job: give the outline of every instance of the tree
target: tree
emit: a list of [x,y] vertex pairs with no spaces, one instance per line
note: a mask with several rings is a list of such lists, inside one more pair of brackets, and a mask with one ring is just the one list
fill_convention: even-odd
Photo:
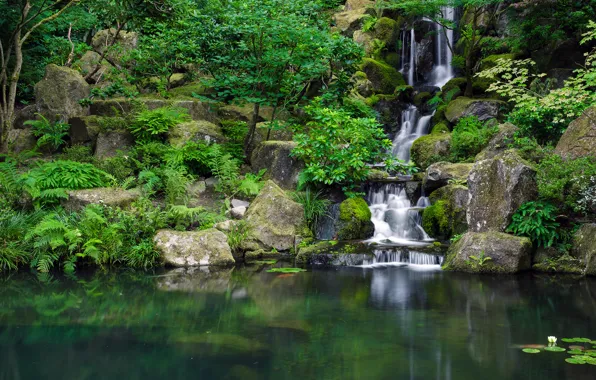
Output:
[[12,13],[6,17],[14,20],[11,26],[6,40],[0,39],[0,143],[2,142],[6,133],[12,126],[14,117],[17,94],[17,88],[23,66],[23,47],[34,31],[59,17],[68,9],[82,0],[11,0],[9,5],[7,0],[3,0],[7,3],[1,5]]

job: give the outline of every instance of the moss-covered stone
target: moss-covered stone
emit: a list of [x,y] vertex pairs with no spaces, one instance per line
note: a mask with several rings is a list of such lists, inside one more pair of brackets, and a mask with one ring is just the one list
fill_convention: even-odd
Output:
[[400,64],[401,58],[399,54],[395,52],[390,52],[386,54],[385,54],[383,58],[385,62],[389,65],[393,67],[398,67]]
[[122,58],[132,50],[136,48],[138,43],[138,35],[136,32],[121,30],[118,34],[115,46],[118,48],[112,48],[111,50],[109,47],[116,33],[116,29],[115,28],[99,30],[93,37],[91,45],[97,53],[102,54],[106,49],[110,49],[105,53],[106,60],[117,64],[121,62]]
[[479,161],[492,158],[508,149],[510,143],[514,142],[514,137],[516,133],[519,129],[511,123],[505,123],[498,126],[498,131],[490,140],[487,146],[475,157],[475,161]]
[[366,16],[366,8],[358,8],[360,9],[347,10],[343,12],[337,13],[334,15],[333,20],[335,24],[336,29],[343,35],[351,38],[356,30],[361,29],[362,23]]
[[468,191],[467,187],[459,185],[448,185],[432,192],[430,198],[432,204],[424,210],[422,215],[423,227],[430,236],[438,240],[447,241],[454,235],[463,233],[467,230],[466,211],[468,196]]
[[432,134],[420,137],[414,141],[411,150],[411,159],[415,164],[415,165],[422,170],[426,170],[427,167],[436,162],[445,160],[450,155],[451,137],[451,133],[444,133],[442,134]]
[[94,189],[76,190],[68,192],[68,198],[62,201],[62,205],[66,210],[73,211],[79,211],[92,204],[96,204],[114,207],[127,208],[135,201],[140,198],[140,192],[135,190],[126,190],[118,188],[96,188]]
[[436,124],[432,129],[431,134],[446,134],[451,132],[445,123],[438,123],[440,124]]
[[38,112],[51,120],[63,120],[68,121],[71,117],[84,116],[88,113],[88,108],[80,105],[79,101],[90,96],[90,86],[77,71],[67,67],[58,66],[54,64],[51,64],[46,67],[45,75],[43,79],[35,85],[34,89],[37,108]]
[[445,123],[448,127],[448,121],[445,116],[446,105],[442,105],[437,108],[430,122],[434,125],[442,123]]
[[[458,271],[472,273],[515,273],[529,269],[531,264],[532,243],[527,237],[519,237],[497,232],[478,233],[468,232],[462,236],[459,240],[450,247],[443,265],[443,270]],[[481,261],[482,256],[485,260]]]
[[338,238],[341,240],[347,240],[366,239],[371,237],[374,233],[374,225],[371,220],[371,212],[366,202],[363,198],[356,197],[347,199],[340,204],[340,208],[338,232]]
[[219,230],[213,228],[208,230],[198,231],[184,232],[169,230],[162,230],[158,231],[154,238],[155,247],[161,254],[166,265],[178,267],[199,266],[229,266],[235,263],[231,250],[227,242],[227,236]]
[[581,157],[594,156],[596,151],[596,105],[587,109],[580,117],[571,123],[557,144],[555,151],[560,155],[567,158],[577,158]]
[[418,108],[426,106],[427,102],[434,96],[431,93],[427,92],[421,92],[414,96],[413,102]]
[[206,94],[208,92],[208,88],[202,83],[201,82],[197,83],[189,83],[179,87],[173,88],[168,92],[175,97],[186,98],[192,98],[193,94],[202,95]]
[[[443,94],[444,97],[450,92],[454,89],[458,88],[463,95],[463,93],[467,84],[466,78],[457,77],[459,78],[454,78],[450,80],[443,86],[441,90]],[[456,93],[455,93],[451,95],[453,95],[458,94]],[[453,98],[451,99],[455,99],[454,95]]]
[[298,177],[304,166],[304,162],[290,155],[292,151],[297,145],[294,141],[266,141],[259,144],[253,152],[251,158],[251,163],[253,171],[257,172],[263,169],[266,169],[265,175],[267,179],[270,179],[283,188],[290,189],[295,189],[298,181]]
[[224,143],[226,140],[220,127],[213,123],[203,120],[198,121],[192,121],[179,124],[171,128],[168,132],[168,142],[173,146],[177,147],[182,146],[189,141],[203,141],[209,143]]
[[397,42],[399,39],[399,30],[397,21],[387,17],[380,17],[377,21],[373,30],[373,37],[378,40],[385,44],[385,48],[389,51],[395,51],[397,47]]
[[12,129],[8,131],[6,138],[2,143],[2,146],[0,146],[0,152],[9,152],[17,154],[18,153],[34,149],[37,143],[37,140],[30,128],[24,129]]
[[384,94],[393,94],[397,86],[406,85],[402,74],[398,72],[395,68],[383,62],[368,58],[364,58],[361,70],[366,73],[367,77],[372,83],[374,92]]
[[369,181],[380,181],[389,178],[389,174],[385,171],[381,170],[373,169],[369,171],[368,177],[367,177]]
[[585,224],[573,235],[571,254],[580,260],[584,263],[585,273],[588,275],[596,276],[596,224]]
[[426,191],[433,191],[444,186],[446,186],[451,182],[461,183],[466,184],[468,176],[474,165],[470,163],[453,163],[442,161],[433,164],[427,168],[423,181],[423,186]]
[[[476,95],[480,95],[487,94],[488,89],[493,82],[493,80],[486,78],[475,78],[473,81],[473,93]],[[491,95],[495,95],[491,97],[498,97],[497,93]]]
[[476,99],[464,97],[460,97],[450,102],[447,106],[445,114],[448,121],[454,124],[456,124],[461,118],[469,116],[476,116],[480,121],[484,121],[498,117],[502,107],[506,106],[505,102],[493,99]]
[[512,53],[508,54],[504,54],[490,55],[480,61],[479,66],[479,71],[481,71],[489,69],[495,67],[497,63],[497,60],[502,59],[507,59],[512,60],[516,59],[517,55]]

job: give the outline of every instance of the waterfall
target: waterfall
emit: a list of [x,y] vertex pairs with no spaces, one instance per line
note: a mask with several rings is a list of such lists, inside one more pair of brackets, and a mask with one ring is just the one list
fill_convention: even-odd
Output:
[[416,139],[428,133],[430,122],[433,115],[420,116],[418,110],[415,106],[411,105],[408,109],[404,110],[401,117],[401,127],[393,142],[393,147],[392,151],[394,156],[395,157],[406,162],[410,162],[410,150],[413,143]]
[[402,251],[398,250],[386,250],[380,249],[373,252],[374,256],[373,258],[364,260],[362,264],[358,266],[367,268],[376,267],[396,266],[405,265],[427,265],[440,266],[443,262],[444,256],[418,252],[410,250],[406,250]]
[[415,32],[413,28],[410,31],[410,56],[408,72],[408,82],[406,82],[410,85],[414,85],[415,83],[414,74],[415,76],[415,63],[416,49]]
[[[433,85],[439,87],[443,87],[448,81],[454,77],[452,63],[452,52],[449,46],[450,44],[453,48],[453,38],[454,36],[453,29],[449,29],[445,28],[438,23],[435,24],[436,33],[436,48],[435,67],[433,71]],[[455,21],[455,10],[451,7],[441,7],[441,10],[444,20],[452,22]]]

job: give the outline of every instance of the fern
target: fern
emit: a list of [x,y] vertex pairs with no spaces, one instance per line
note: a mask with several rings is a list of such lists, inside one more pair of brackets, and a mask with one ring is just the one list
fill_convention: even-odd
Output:
[[242,220],[236,222],[231,225],[230,229],[227,233],[228,244],[233,252],[238,252],[243,242],[247,239],[250,234],[250,228],[246,221]]
[[212,173],[218,180],[218,184],[216,186],[216,190],[228,196],[229,196],[236,192],[236,188],[238,184],[239,172],[239,164],[237,160],[233,159],[231,155],[224,153],[222,149],[218,145],[214,145],[210,153],[209,165]]
[[163,182],[165,186],[166,202],[170,204],[175,204],[179,202],[185,203],[187,199],[187,189],[190,183],[190,179],[184,168],[177,168],[166,167],[163,171]]
[[183,108],[171,107],[165,107],[152,110],[147,110],[143,111],[138,114],[134,123],[130,125],[129,130],[135,137],[139,141],[147,142],[153,140],[163,138],[170,128],[171,128],[178,124],[191,120],[187,110]]
[[25,122],[24,125],[31,125],[34,136],[38,137],[37,146],[40,147],[50,146],[53,151],[58,150],[61,146],[65,144],[65,138],[68,134],[70,128],[69,124],[62,122],[51,122],[41,114],[37,113],[36,115],[41,119],[37,120],[30,120]]
[[214,224],[225,220],[225,217],[207,211],[201,207],[192,208],[182,205],[171,205],[168,210],[167,216],[170,223],[175,225],[177,229],[181,229],[186,230],[192,228],[199,228],[203,229],[207,228],[211,228]]
[[262,179],[267,169],[263,169],[256,174],[247,173],[244,178],[240,183],[238,187],[238,193],[248,197],[253,197],[257,195],[261,190],[264,184],[262,181]]

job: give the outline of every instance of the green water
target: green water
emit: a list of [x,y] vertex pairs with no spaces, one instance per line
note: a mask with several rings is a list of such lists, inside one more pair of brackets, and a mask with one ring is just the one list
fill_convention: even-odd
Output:
[[596,366],[575,366],[564,362],[565,353],[523,354],[518,345],[546,343],[547,335],[596,337],[596,281],[530,274],[512,277],[474,276],[406,268],[349,268],[311,271],[294,275],[267,273],[262,266],[232,269],[217,273],[195,272],[191,274],[180,272],[140,273],[124,272],[41,278],[29,273],[0,277],[0,379],[422,379],[596,379]]

